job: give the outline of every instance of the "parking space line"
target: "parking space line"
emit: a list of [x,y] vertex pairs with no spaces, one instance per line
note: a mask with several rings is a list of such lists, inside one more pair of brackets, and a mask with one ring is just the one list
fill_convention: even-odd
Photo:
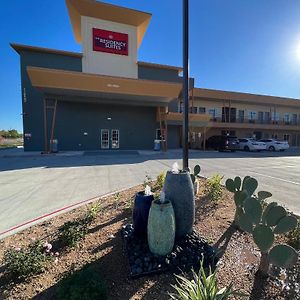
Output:
[[273,179],[274,179],[288,183],[294,184],[296,185],[300,185],[300,183],[299,182],[295,182],[287,180],[280,178],[275,177],[268,175],[263,174],[256,172],[252,171],[248,171],[250,172],[261,176],[266,177]]

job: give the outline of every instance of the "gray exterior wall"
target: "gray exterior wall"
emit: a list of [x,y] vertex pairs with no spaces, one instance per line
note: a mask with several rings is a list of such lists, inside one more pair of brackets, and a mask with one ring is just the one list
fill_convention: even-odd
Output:
[[[20,51],[21,75],[22,99],[23,121],[23,128],[24,134],[30,133],[31,137],[26,138],[24,135],[24,151],[40,151],[44,150],[44,124],[43,101],[43,94],[33,87],[28,76],[26,68],[28,66],[32,66],[65,70],[76,71],[82,71],[81,58],[73,57],[64,55],[26,51]],[[23,100],[26,99],[26,102]]]
[[[119,105],[97,104],[88,103],[84,98],[81,102],[71,102],[59,101],[57,109],[56,124],[54,134],[54,138],[58,139],[58,146],[59,150],[101,150],[101,129],[120,129],[120,149],[153,149],[153,142],[159,125],[156,119],[156,107],[150,107],[124,106]],[[43,94],[32,86],[26,70],[26,66],[33,66],[82,72],[82,67],[81,58],[60,54],[55,54],[24,50],[20,52],[21,70],[21,74],[23,117],[23,123],[24,133],[30,133],[32,137],[24,137],[24,147],[25,151],[44,151],[44,125]],[[139,78],[144,79],[170,81],[177,82],[181,80],[176,71],[147,67],[139,67]],[[179,148],[179,126],[169,126],[168,131],[168,148]],[[48,114],[48,133],[50,133],[52,114]],[[107,117],[111,117],[111,121],[107,121]],[[82,133],[88,132],[87,137]]]
[[[57,120],[55,130],[55,136],[58,140],[60,150],[101,150],[101,129],[109,129],[110,133],[112,129],[118,129],[120,132],[120,150],[141,149],[153,149],[154,141],[158,124],[156,121],[156,107],[146,107],[128,106],[101,104],[68,102],[59,101],[57,109]],[[170,147],[175,148],[178,146],[176,138],[171,132],[170,137]],[[84,135],[85,131],[89,135]],[[108,116],[111,120],[107,120]]]
[[178,71],[176,70],[162,69],[154,67],[138,66],[138,78],[143,79],[153,80],[157,80],[173,82],[182,82],[182,77],[178,77]]

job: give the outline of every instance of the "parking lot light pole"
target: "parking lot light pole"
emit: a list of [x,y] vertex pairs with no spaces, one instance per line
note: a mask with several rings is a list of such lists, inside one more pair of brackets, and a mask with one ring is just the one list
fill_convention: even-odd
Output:
[[186,170],[188,169],[188,144],[189,122],[189,0],[183,0],[183,101],[184,99],[183,111],[184,115],[183,120],[183,134],[182,138],[183,152],[183,169]]

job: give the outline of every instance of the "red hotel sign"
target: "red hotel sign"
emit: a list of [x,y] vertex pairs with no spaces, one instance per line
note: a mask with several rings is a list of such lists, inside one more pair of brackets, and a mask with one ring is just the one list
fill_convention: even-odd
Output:
[[100,29],[93,28],[93,50],[103,52],[128,56],[128,34],[114,32]]

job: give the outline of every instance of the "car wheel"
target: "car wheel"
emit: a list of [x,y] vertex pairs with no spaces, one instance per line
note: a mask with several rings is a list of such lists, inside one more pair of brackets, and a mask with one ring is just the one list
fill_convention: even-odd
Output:
[[274,146],[270,146],[269,149],[269,151],[275,151],[275,147]]
[[244,151],[250,151],[250,150],[249,146],[245,146],[244,149]]

